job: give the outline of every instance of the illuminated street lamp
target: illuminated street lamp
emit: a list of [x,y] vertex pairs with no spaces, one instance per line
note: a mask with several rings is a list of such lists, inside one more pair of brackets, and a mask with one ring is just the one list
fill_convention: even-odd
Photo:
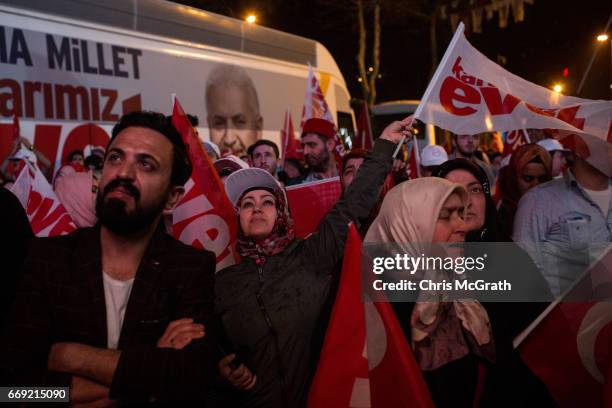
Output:
[[553,89],[556,93],[561,93],[563,89],[563,88],[562,84],[558,83],[556,84],[554,84]]
[[604,42],[608,40],[608,35],[604,33],[597,36],[597,41],[600,42]]
[[249,24],[254,24],[257,20],[257,19],[256,15],[252,14],[249,14],[245,19],[245,21]]

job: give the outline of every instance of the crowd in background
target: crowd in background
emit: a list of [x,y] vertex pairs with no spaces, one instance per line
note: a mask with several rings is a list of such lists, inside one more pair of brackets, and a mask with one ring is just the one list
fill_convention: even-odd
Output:
[[[239,224],[237,247],[242,262],[216,274],[213,305],[221,327],[217,333],[215,323],[180,319],[157,342],[157,347],[180,349],[214,335],[229,353],[200,355],[212,358],[222,381],[215,398],[223,404],[254,406],[304,406],[317,359],[331,304],[334,298],[349,221],[355,222],[365,242],[501,242],[534,243],[517,249],[517,256],[529,256],[544,288],[557,297],[577,278],[579,272],[561,267],[570,250],[580,244],[612,242],[611,179],[544,133],[530,130],[531,142],[516,146],[510,156],[497,151],[484,151],[479,135],[452,135],[452,152],[437,145],[427,145],[420,154],[419,175],[411,174],[408,155],[391,158],[402,135],[410,137],[411,119],[390,124],[370,150],[354,149],[338,160],[335,156],[335,125],[320,118],[306,121],[301,136],[303,158],[283,157],[276,143],[262,138],[247,146],[246,154],[238,157],[207,140],[202,143],[236,210]],[[521,307],[474,302],[413,303],[393,305],[436,406],[517,406],[529,402],[550,403],[550,397],[512,348],[512,339],[536,317],[546,304]],[[78,227],[107,228],[117,236],[131,237],[113,224],[113,208],[105,209],[103,200],[114,179],[106,173],[119,167],[113,144],[125,143],[127,129],[139,126],[149,128],[170,140],[176,150],[178,143],[169,123],[127,122],[113,133],[109,146],[71,152],[50,183]],[[338,176],[344,193],[313,236],[306,240],[296,239],[292,224],[303,215],[290,213],[284,187]],[[139,386],[128,392],[94,375],[109,403],[117,397],[139,400]],[[138,347],[137,336],[147,336],[146,326],[137,335],[114,332],[116,348]],[[73,292],[49,282],[36,290],[48,290],[72,300]],[[3,165],[5,187],[9,187],[20,166]],[[157,324],[157,314],[169,313],[154,305],[152,315],[141,317],[140,325]],[[119,287],[127,281],[117,277],[104,281],[106,295],[121,293],[105,286]],[[144,188],[132,196],[128,181],[122,194],[146,199]],[[110,377],[120,375],[129,363],[118,357],[119,365]],[[133,307],[128,286],[123,309]],[[163,325],[177,319],[195,316],[164,316]],[[18,330],[21,321],[8,319],[10,328]],[[542,250],[541,241],[556,248]],[[172,400],[177,397],[172,389],[166,397]],[[13,360],[2,358],[3,369]],[[67,341],[73,333],[69,330],[62,335]],[[163,202],[167,205],[173,194],[168,193]],[[195,301],[186,312],[201,306]],[[147,382],[147,374],[141,370],[139,375]],[[171,354],[154,358],[173,359]],[[149,223],[133,224],[145,229]],[[189,117],[194,127],[198,118]],[[36,154],[26,159],[37,161]],[[125,382],[128,377],[111,381]]]

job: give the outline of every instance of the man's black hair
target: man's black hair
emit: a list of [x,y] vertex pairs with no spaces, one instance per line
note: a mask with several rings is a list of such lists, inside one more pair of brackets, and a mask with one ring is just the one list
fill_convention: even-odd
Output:
[[68,162],[70,162],[74,159],[72,158],[76,155],[79,155],[84,157],[84,154],[82,150],[76,149],[78,150],[73,150],[73,151],[69,153],[68,158]]
[[[189,114],[187,112],[186,116],[192,127],[197,127],[199,124],[199,120],[198,116]],[[170,115],[171,116],[166,116],[167,120],[171,122],[172,122],[172,116]]]
[[149,111],[137,111],[123,115],[118,122],[113,128],[111,138],[107,146],[107,153],[109,148],[118,134],[125,129],[131,127],[141,127],[150,129],[156,131],[166,137],[173,144],[173,158],[171,176],[171,186],[183,186],[192,174],[192,167],[186,147],[182,140],[181,136],[174,126],[169,118],[160,113]]
[[104,161],[100,156],[92,154],[86,158],[84,162],[85,166],[89,168],[93,168],[97,170],[101,170],[103,168],[104,162]]
[[273,142],[269,140],[264,139],[260,139],[250,146],[247,150],[247,154],[253,159],[254,150],[259,146],[264,145],[266,145],[272,147],[275,153],[277,159],[279,158],[280,154],[278,146]]

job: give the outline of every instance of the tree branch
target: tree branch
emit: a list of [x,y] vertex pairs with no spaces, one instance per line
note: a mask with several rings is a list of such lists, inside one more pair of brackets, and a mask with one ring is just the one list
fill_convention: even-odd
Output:
[[381,30],[380,21],[381,9],[380,0],[375,0],[374,17],[374,23],[373,43],[372,54],[373,70],[369,79],[370,83],[369,87],[370,89],[369,99],[368,101],[370,106],[374,104],[377,96],[376,87],[376,83],[380,69],[380,40]]
[[359,44],[357,58],[357,62],[360,75],[362,79],[361,82],[364,99],[369,100],[370,91],[366,71],[365,57],[366,53],[366,31],[365,27],[363,3],[362,0],[355,0],[357,8],[358,27],[359,37]]

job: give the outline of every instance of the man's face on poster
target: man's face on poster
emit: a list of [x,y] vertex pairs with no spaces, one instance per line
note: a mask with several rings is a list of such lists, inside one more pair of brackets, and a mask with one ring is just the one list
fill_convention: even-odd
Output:
[[222,152],[229,150],[233,154],[239,156],[245,153],[248,147],[261,137],[262,125],[263,121],[259,113],[255,111],[255,104],[249,100],[250,95],[246,87],[235,84],[220,84],[211,86],[207,94],[207,120],[210,131],[211,140],[218,145]]

